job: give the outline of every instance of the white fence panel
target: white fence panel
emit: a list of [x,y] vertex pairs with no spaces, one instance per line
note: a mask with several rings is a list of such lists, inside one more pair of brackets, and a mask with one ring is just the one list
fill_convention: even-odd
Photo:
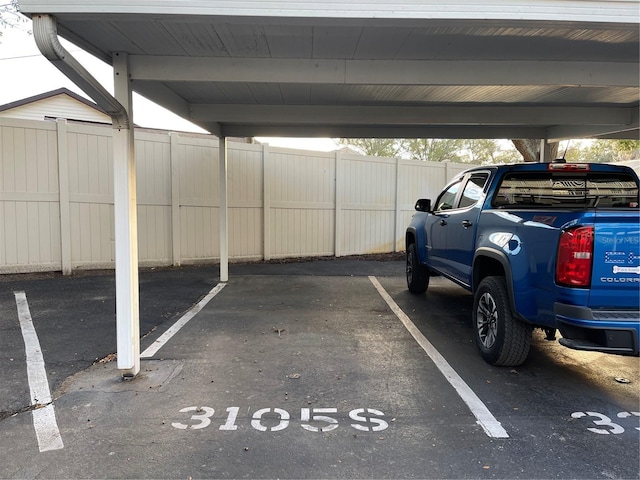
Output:
[[171,187],[172,183],[171,174],[171,149],[170,138],[163,133],[136,132],[135,139],[136,161],[138,236],[138,252],[140,265],[155,265],[170,264],[172,259]]
[[58,199],[57,145],[56,136],[56,125],[51,123],[0,119],[0,267],[5,267],[6,271],[38,271],[57,270],[61,269],[60,222]]
[[332,255],[334,251],[335,203],[335,155],[317,152],[308,152],[279,149],[270,149],[265,175],[265,185],[268,185],[266,193],[269,211],[265,216],[268,220],[268,240],[269,250],[268,257],[309,256]]
[[447,164],[438,162],[421,162],[402,160],[398,162],[398,183],[399,187],[398,198],[398,215],[396,237],[396,251],[404,250],[404,233],[415,211],[415,202],[421,198],[430,198],[433,202],[447,181]]
[[447,183],[460,173],[461,173],[472,167],[471,165],[458,163],[447,163],[447,178],[445,183]]
[[338,173],[339,181],[339,209],[338,228],[340,232],[338,251],[339,255],[345,255],[387,252],[394,251],[394,241],[396,198],[396,160],[370,157],[350,156],[340,156]]
[[182,262],[187,263],[216,259],[219,255],[219,181],[218,146],[217,140],[192,136],[179,137],[178,148],[179,199],[180,209],[180,257]]
[[72,268],[105,268],[113,266],[115,256],[113,194],[113,169],[112,132],[110,127],[103,127],[69,124],[67,138],[69,201],[71,257]]
[[231,258],[240,259],[263,259],[263,174],[263,146],[246,144],[228,146],[228,187],[229,209],[229,254]]

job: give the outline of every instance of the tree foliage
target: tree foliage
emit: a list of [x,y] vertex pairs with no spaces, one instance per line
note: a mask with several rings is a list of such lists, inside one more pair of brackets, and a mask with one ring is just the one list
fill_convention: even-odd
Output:
[[466,141],[466,147],[468,154],[469,162],[476,164],[496,164],[515,163],[522,160],[516,149],[511,146],[497,140],[491,139],[475,139]]
[[514,148],[505,147],[505,142],[491,139],[474,140],[456,139],[343,139],[339,143],[364,155],[390,157],[397,157],[422,161],[440,162],[445,161],[482,164],[497,163],[512,163],[522,160]]
[[627,159],[635,159],[640,157],[640,140],[618,140],[613,142],[616,149],[619,153],[619,155],[631,157]]
[[448,161],[460,162],[463,160],[461,153],[464,148],[465,140],[457,139],[405,139],[402,144],[402,151],[406,157],[423,161],[433,161],[437,162]]
[[578,161],[596,163],[610,163],[631,160],[640,158],[640,141],[634,140],[603,140],[599,139],[588,143],[580,148],[576,148],[570,158],[567,154],[567,159]]
[[4,3],[0,3],[0,38],[2,35],[2,30],[9,28],[17,28],[27,23],[28,19],[19,12],[18,4],[18,0],[13,0]]
[[344,138],[340,140],[340,144],[353,150],[363,155],[382,157],[398,157],[401,151],[400,148],[399,140],[393,139],[369,138]]
[[[503,140],[485,139],[341,139],[340,143],[364,155],[386,157],[397,157],[414,160],[439,162],[446,161],[477,164],[496,164],[515,163],[524,161],[539,162],[541,140],[537,139],[515,139],[509,142]],[[551,143],[549,159],[554,159],[563,156],[567,161],[601,163],[609,163],[640,158],[640,140],[579,140],[562,143]]]

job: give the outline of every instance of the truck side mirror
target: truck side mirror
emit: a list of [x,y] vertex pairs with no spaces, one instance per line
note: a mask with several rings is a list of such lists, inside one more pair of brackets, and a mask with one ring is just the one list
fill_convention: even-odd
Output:
[[418,199],[415,205],[415,209],[416,211],[425,212],[431,212],[431,200],[429,199]]

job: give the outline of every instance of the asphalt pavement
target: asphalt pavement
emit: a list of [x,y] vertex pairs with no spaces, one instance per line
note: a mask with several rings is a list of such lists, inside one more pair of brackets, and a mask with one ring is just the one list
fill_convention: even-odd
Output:
[[[470,323],[471,295],[442,278],[432,278],[427,295],[411,295],[405,288],[402,262],[347,259],[298,263],[230,265],[230,281],[152,356],[141,361],[141,372],[134,380],[122,380],[112,355],[115,351],[114,272],[86,272],[66,278],[57,274],[0,276],[0,442],[2,478],[638,478],[640,474],[640,383],[638,358],[571,351],[535,332],[530,358],[519,368],[497,368],[484,363],[476,352]],[[142,270],[140,275],[141,349],[146,350],[219,284],[217,266]],[[16,292],[24,292],[42,355],[51,401],[32,406],[30,390],[34,385]]]

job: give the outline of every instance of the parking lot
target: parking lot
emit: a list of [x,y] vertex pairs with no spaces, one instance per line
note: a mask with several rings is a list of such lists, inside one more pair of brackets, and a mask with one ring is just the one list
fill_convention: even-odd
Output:
[[[122,381],[111,355],[115,350],[114,272],[88,272],[68,278],[53,274],[0,277],[0,381],[0,449],[3,453],[1,478],[582,478],[637,478],[640,474],[640,379],[638,358],[570,351],[536,331],[529,360],[518,368],[493,367],[482,361],[475,348],[470,322],[472,295],[441,278],[433,278],[426,295],[415,296],[406,291],[403,262],[348,259],[280,264],[230,265],[230,281],[192,318],[141,365],[141,373],[134,380]],[[149,348],[194,305],[218,285],[216,266],[145,270],[140,276],[141,349]],[[52,402],[32,408],[25,348],[15,293],[24,292],[41,348]],[[55,419],[59,443],[47,449],[44,432],[38,433],[38,411],[47,409]]]

